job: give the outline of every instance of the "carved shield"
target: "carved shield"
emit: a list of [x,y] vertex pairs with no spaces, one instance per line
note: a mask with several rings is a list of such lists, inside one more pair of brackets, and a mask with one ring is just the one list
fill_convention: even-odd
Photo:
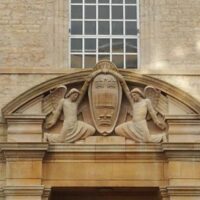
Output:
[[121,102],[122,96],[122,91],[121,86],[118,80],[111,74],[107,74],[101,73],[101,74],[97,75],[91,83],[90,85],[89,92],[89,98],[90,108],[95,126],[98,132],[103,135],[109,135],[114,130],[118,117],[120,109]]

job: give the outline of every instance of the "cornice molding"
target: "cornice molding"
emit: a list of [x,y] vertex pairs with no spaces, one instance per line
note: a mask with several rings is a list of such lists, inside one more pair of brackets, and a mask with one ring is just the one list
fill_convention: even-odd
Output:
[[100,152],[118,152],[116,153],[123,152],[146,152],[162,152],[162,147],[160,144],[146,143],[137,144],[127,145],[96,145],[78,144],[67,144],[59,143],[55,143],[53,144],[49,144],[48,152],[87,152]]
[[162,145],[163,151],[165,154],[167,159],[170,160],[186,160],[199,161],[200,159],[200,143],[163,143]]
[[4,188],[3,186],[3,191],[5,196],[14,196],[12,195],[17,196],[42,196],[44,190],[44,186],[5,186]]
[[71,144],[57,143],[53,144],[43,143],[0,143],[1,151],[6,159],[24,158],[29,159],[42,159],[46,153],[47,157],[54,155],[68,158],[73,157],[81,158],[80,155],[85,156],[89,156],[91,159],[91,155],[107,158],[111,158],[115,159],[125,157],[131,159],[147,159],[178,160],[185,160],[200,161],[200,143],[162,143],[158,144],[152,143],[148,143],[125,145],[95,145],[75,144]]
[[7,160],[13,160],[20,158],[34,160],[39,160],[43,159],[44,156],[48,148],[48,144],[46,143],[2,143],[1,146],[1,150],[4,156]]
[[200,187],[198,186],[171,186],[167,187],[167,192],[169,196],[199,196],[200,198]]

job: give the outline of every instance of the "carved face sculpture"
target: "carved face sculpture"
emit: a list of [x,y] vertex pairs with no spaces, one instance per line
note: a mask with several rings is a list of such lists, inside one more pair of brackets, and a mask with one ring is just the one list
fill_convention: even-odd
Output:
[[79,93],[75,92],[73,93],[69,96],[69,97],[72,102],[75,102],[77,99],[79,95]]
[[138,102],[141,98],[140,94],[135,92],[133,93],[131,93],[131,95],[133,99],[134,102]]
[[122,94],[121,87],[118,81],[113,75],[109,74],[104,74],[102,73],[95,77],[93,81],[90,86],[89,93],[90,107],[94,123],[98,132],[103,135],[107,135],[111,133],[113,130],[116,124],[118,117],[120,107],[121,103]]

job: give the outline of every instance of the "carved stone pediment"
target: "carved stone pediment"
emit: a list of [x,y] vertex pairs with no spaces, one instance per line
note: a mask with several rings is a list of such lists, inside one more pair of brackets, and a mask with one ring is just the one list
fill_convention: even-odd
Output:
[[[184,138],[190,138],[191,143],[200,139],[196,130],[200,128],[199,115],[200,111],[200,107],[199,103],[189,95],[170,85],[156,79],[126,70],[118,70],[114,64],[108,61],[101,61],[92,69],[76,72],[59,77],[46,82],[24,93],[7,105],[2,111],[8,127],[7,131],[8,141],[29,141],[29,137],[38,142],[42,138],[50,142],[78,143],[89,144],[129,144],[141,142],[158,142],[167,141],[167,137],[170,142],[177,141],[184,142]],[[180,130],[185,130],[187,123],[187,132],[183,131],[181,136]]]

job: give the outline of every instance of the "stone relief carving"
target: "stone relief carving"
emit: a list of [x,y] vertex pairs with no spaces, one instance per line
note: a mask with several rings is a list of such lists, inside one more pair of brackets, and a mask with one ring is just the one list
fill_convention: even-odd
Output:
[[158,103],[160,91],[152,87],[148,86],[144,89],[143,93],[139,88],[135,88],[130,91],[124,79],[119,73],[113,72],[113,76],[114,75],[119,79],[125,93],[127,97],[132,108],[132,120],[126,122],[119,125],[115,128],[115,132],[117,135],[122,136],[126,138],[134,140],[136,142],[158,142],[165,141],[167,140],[166,133],[158,134],[154,135],[150,134],[149,129],[147,125],[147,114],[149,114],[152,118],[155,124],[162,129],[165,129],[166,127],[165,123],[162,121],[160,121],[156,114],[154,107],[156,107]]
[[[161,133],[166,127],[164,120],[159,119],[157,115],[159,113],[161,117],[164,109],[163,104],[161,92],[156,88],[149,86],[145,87],[143,91],[136,87],[130,90],[126,82],[123,77],[118,71],[115,65],[108,61],[101,61],[95,66],[94,70],[86,79],[81,89],[73,88],[67,93],[67,86],[63,85],[56,88],[43,98],[43,112],[47,114],[45,125],[47,131],[44,135],[44,141],[51,142],[62,142],[71,143],[84,140],[89,137],[97,136],[106,137],[120,137],[131,140],[134,142],[158,142],[167,141],[166,133]],[[131,117],[130,121],[125,117],[124,120],[118,120],[121,118],[120,111],[123,107],[124,101],[122,101],[122,90],[129,103],[128,107],[130,109],[122,115],[126,116],[129,112]],[[146,121],[151,119],[160,129],[160,134],[150,134],[149,128]],[[78,118],[81,102],[84,102],[86,109],[84,111],[92,114],[79,120]],[[63,119],[63,123],[62,128],[59,133],[51,132],[51,128],[57,124],[60,118]]]
[[[44,141],[51,142],[65,142],[69,143],[74,142],[78,140],[87,138],[89,136],[93,135],[95,132],[95,128],[92,126],[82,121],[78,120],[77,116],[78,114],[78,107],[84,96],[87,90],[90,81],[91,81],[92,77],[94,77],[98,71],[97,71],[93,73],[92,73],[85,82],[83,86],[80,91],[76,88],[72,88],[68,93],[66,93],[67,89],[64,85],[59,87],[54,90],[56,91],[51,92],[49,96],[45,97],[43,105],[43,110],[47,110],[47,113],[53,113],[47,119],[45,125],[46,128],[48,129],[55,125],[59,118],[63,111],[63,126],[60,132],[61,133],[45,133],[44,136]],[[56,99],[57,101],[60,98],[59,102],[56,106]]]

